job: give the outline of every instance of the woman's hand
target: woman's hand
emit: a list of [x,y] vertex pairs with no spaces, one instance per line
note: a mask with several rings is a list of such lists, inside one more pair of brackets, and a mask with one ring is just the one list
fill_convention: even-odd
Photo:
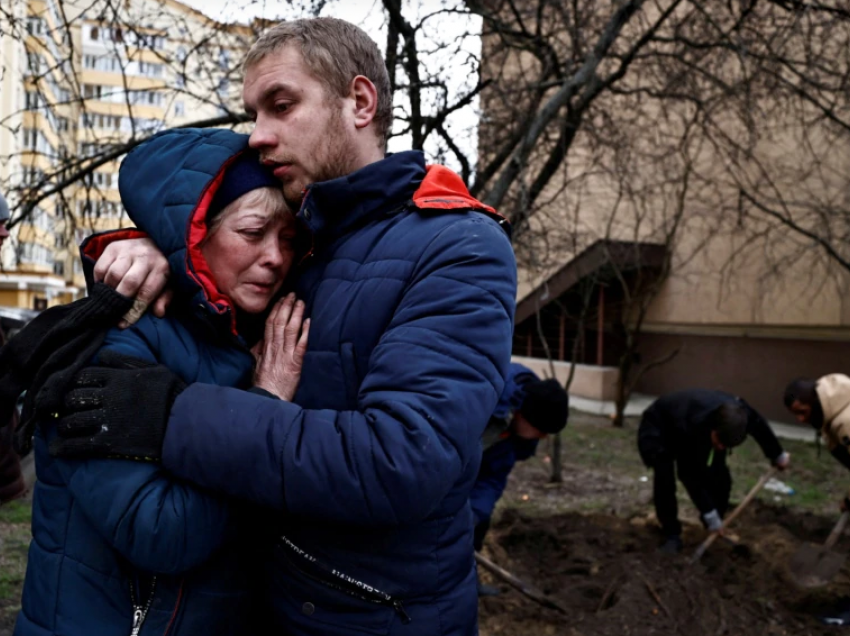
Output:
[[254,385],[288,401],[292,400],[299,384],[304,356],[307,347],[310,319],[304,320],[304,302],[295,299],[295,293],[291,293],[276,303],[266,321],[264,338],[251,350],[257,362],[254,377]]

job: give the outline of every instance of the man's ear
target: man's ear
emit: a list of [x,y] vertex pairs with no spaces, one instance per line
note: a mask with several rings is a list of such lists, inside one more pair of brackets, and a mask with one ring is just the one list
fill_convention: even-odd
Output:
[[352,82],[350,96],[353,100],[354,104],[354,120],[355,126],[359,129],[365,128],[373,121],[377,108],[377,91],[373,83],[369,79],[361,75],[357,75]]

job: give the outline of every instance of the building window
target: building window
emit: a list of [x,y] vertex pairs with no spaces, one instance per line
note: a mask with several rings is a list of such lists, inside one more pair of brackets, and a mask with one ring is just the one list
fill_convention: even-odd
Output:
[[55,275],[60,276],[64,276],[64,262],[60,261],[55,261],[53,265],[53,270]]
[[174,102],[174,115],[178,117],[183,117],[185,114],[185,103],[181,100],[179,100]]
[[34,167],[24,167],[22,174],[22,184],[31,187],[40,185],[46,181],[46,175],[41,169]]
[[86,99],[101,99],[103,94],[103,87],[99,85],[84,84],[83,89],[83,97]]
[[25,109],[29,111],[33,111],[39,109],[42,105],[42,100],[41,96],[37,93],[33,91],[27,91],[25,95]]
[[39,135],[37,129],[28,128],[24,128],[22,132],[22,144],[26,149],[35,150],[38,145],[38,139]]
[[146,62],[139,62],[139,74],[143,76],[150,77],[161,77],[163,68],[161,64],[158,64]]
[[42,36],[46,32],[46,25],[43,19],[35,16],[29,16],[27,19],[26,26],[27,32],[32,35]]
[[94,42],[100,41],[99,40],[99,35],[100,37],[99,28],[96,26],[92,26],[89,31],[89,39]]
[[104,189],[113,189],[113,182],[117,188],[117,178],[113,178],[113,173],[103,172],[93,172],[95,173],[90,173],[84,177],[83,181],[87,187],[91,187],[95,186]]
[[47,308],[48,302],[46,298],[34,297],[33,302],[33,309],[39,311],[46,310]]

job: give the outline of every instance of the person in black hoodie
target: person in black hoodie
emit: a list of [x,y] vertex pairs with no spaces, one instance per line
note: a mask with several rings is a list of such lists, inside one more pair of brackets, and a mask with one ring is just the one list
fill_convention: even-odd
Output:
[[662,552],[675,553],[682,549],[681,532],[676,495],[676,472],[699,511],[704,525],[709,531],[719,531],[729,502],[732,481],[726,462],[726,451],[742,443],[749,434],[755,439],[768,459],[781,470],[788,466],[790,457],[784,450],[765,419],[741,398],[721,391],[692,389],[668,394],[658,399],[644,412],[638,431],[638,447],[642,460],[654,473],[653,497],[657,515],[665,540],[661,547]]
[[[19,458],[13,447],[14,432],[17,426],[18,416],[16,409],[12,409],[10,413],[0,412],[0,505],[24,495],[27,489],[22,475]],[[0,194],[0,248],[9,236],[9,232],[6,226],[10,218],[9,207],[4,197]],[[0,348],[6,343],[6,335],[0,326]]]

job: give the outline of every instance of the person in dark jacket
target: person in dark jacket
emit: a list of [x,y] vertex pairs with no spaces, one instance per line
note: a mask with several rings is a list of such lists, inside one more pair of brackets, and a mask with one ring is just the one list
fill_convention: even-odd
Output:
[[[34,447],[37,474],[32,515],[33,538],[15,636],[222,635],[253,634],[262,581],[260,564],[271,554],[271,538],[263,554],[263,521],[250,505],[237,504],[168,475],[160,464],[111,459],[76,460],[50,457],[48,447],[56,432],[38,427]],[[164,380],[157,392],[172,392],[189,382],[244,388],[251,387],[254,359],[249,349],[262,335],[264,312],[280,289],[293,260],[294,223],[274,177],[260,165],[256,153],[247,149],[247,136],[224,130],[183,129],[159,134],[134,149],[122,163],[119,184],[123,202],[133,220],[169,255],[175,281],[184,292],[163,319],[146,313],[131,329],[108,331],[94,363],[112,360],[137,372],[158,372]],[[94,431],[131,422],[131,430],[142,430],[164,397],[131,383],[116,390],[131,395],[138,405],[134,413],[100,413],[88,422]],[[294,310],[291,294],[272,313]],[[96,390],[97,378],[88,375],[89,394]],[[302,356],[307,344],[302,339],[294,352]],[[212,430],[204,423],[198,423],[204,436]],[[298,375],[297,361],[287,369]]]
[[[254,125],[250,143],[282,183],[287,201],[311,236],[311,248],[298,267],[296,289],[312,321],[302,380],[293,402],[277,401],[246,391],[195,382],[175,397],[169,413],[129,442],[116,426],[92,434],[83,423],[89,410],[130,411],[134,403],[108,387],[121,382],[125,370],[104,367],[99,407],[69,395],[70,409],[56,426],[78,453],[85,444],[94,457],[120,450],[128,456],[154,458],[178,478],[280,511],[277,546],[269,567],[269,599],[274,613],[273,630],[297,636],[355,632],[410,636],[471,635],[477,632],[477,595],[469,494],[481,460],[480,438],[501,394],[510,358],[516,287],[516,267],[505,220],[469,194],[460,177],[442,166],[426,166],[422,152],[384,153],[393,113],[389,79],[377,45],[359,28],[338,19],[320,18],[284,22],[264,33],[246,58],[243,100]],[[124,275],[127,264],[145,279],[161,263],[144,242],[104,253],[94,272],[132,296],[136,287]],[[288,331],[273,321],[256,374],[255,387],[279,396],[277,370]],[[137,372],[133,382],[143,394],[152,380]],[[117,259],[129,249],[139,257]]]
[[[567,425],[569,403],[568,394],[556,379],[541,380],[533,371],[518,363],[511,363],[503,392],[482,438],[483,455],[480,469],[470,495],[470,502],[475,520],[474,539],[474,550],[481,551],[490,524],[493,511],[507,484],[508,477],[517,462],[526,460],[535,455],[539,441],[551,434],[556,435]],[[498,595],[498,589],[479,583],[479,595]]]
[[[11,413],[0,413],[0,456],[0,505],[25,495],[27,488],[21,471],[20,460],[13,447],[13,439],[18,420],[18,411],[13,409]],[[6,240],[10,236],[7,226],[10,219],[10,212],[8,204],[4,197],[0,193],[0,250]],[[6,335],[0,325],[0,348],[6,343]]]
[[726,451],[742,443],[749,434],[757,441],[765,456],[780,469],[788,467],[789,459],[766,420],[741,398],[721,391],[698,389],[691,389],[668,394],[658,399],[644,412],[638,431],[638,448],[643,462],[654,471],[653,497],[658,520],[665,538],[660,550],[672,554],[682,549],[681,532],[676,495],[676,473],[699,511],[704,525],[709,531],[719,531],[729,502],[732,481],[726,462]]

